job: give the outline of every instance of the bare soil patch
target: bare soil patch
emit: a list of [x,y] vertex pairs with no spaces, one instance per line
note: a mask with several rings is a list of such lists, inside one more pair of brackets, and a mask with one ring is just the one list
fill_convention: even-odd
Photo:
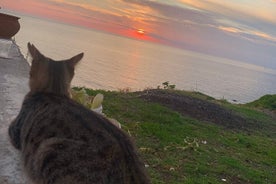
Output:
[[219,104],[214,102],[193,97],[183,94],[175,93],[174,91],[170,90],[154,89],[150,89],[152,90],[147,90],[140,92],[139,97],[147,101],[161,104],[173,110],[178,112],[183,115],[187,116],[203,121],[214,123],[230,129],[247,130],[251,128],[257,128],[257,124],[250,121],[239,115],[235,112],[226,108]]

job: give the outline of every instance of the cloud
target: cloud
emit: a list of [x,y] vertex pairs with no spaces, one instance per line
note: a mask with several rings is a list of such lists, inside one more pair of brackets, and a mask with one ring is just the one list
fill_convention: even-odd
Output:
[[240,36],[242,38],[250,41],[254,43],[265,43],[276,46],[276,37],[274,37],[270,35],[263,32],[251,30],[244,30],[237,28],[233,27],[219,26],[219,29],[226,32],[236,34]]
[[205,12],[200,12],[194,9],[185,8],[177,6],[161,3],[157,1],[135,0],[121,0],[124,2],[135,4],[145,7],[149,7],[151,9],[155,12],[155,16],[159,18],[161,20],[170,20],[182,22],[183,21],[187,21],[194,22],[202,24],[206,24],[213,23],[213,21],[210,14],[209,14]]
[[64,7],[75,10],[79,9],[83,11],[81,11],[82,13],[85,9],[85,13],[88,13],[89,11],[96,12],[100,12],[102,14],[108,14],[116,16],[118,15],[112,11],[108,11],[107,9],[99,8],[98,6],[94,6],[90,4],[77,2],[74,2],[62,0],[49,0],[50,3],[54,5],[62,6],[66,6]]
[[123,4],[120,0],[106,1],[100,1],[101,6],[99,6],[99,3],[95,3],[96,5],[90,3],[86,3],[72,2],[61,0],[50,0],[51,4],[57,6],[61,6],[65,9],[69,9],[73,11],[74,9],[75,13],[80,15],[78,16],[86,17],[91,23],[108,24],[107,26],[112,27],[112,26],[116,29],[121,29],[126,28],[131,29],[135,29],[143,27],[147,27],[147,21],[150,20],[154,21],[155,17],[150,15],[155,13],[153,13],[150,8],[143,8],[139,5],[128,5],[125,3]]
[[270,22],[271,21],[255,16],[251,16],[247,13],[237,9],[212,2],[210,4],[204,3],[206,1],[188,0],[181,1],[181,3],[188,2],[185,6],[179,6],[179,4],[165,4],[160,1],[132,0],[121,0],[124,2],[132,4],[137,4],[141,6],[150,8],[156,13],[154,14],[156,21],[148,21],[158,31],[153,35],[164,41],[172,45],[176,45],[182,48],[189,49],[213,55],[225,57],[233,59],[241,60],[256,64],[263,60],[272,62],[275,56],[276,42],[274,31],[275,24]]
[[253,18],[254,20],[265,21],[273,23],[276,23],[276,22],[275,18],[276,14],[275,10],[276,6],[271,0],[257,0],[245,3],[234,1],[230,1],[208,0],[203,1],[199,0],[177,0],[180,2],[184,3],[202,10],[211,11],[222,15],[227,16],[234,18],[235,17],[241,19],[246,19],[249,17]]
[[[178,6],[178,4],[174,4],[172,5],[161,3],[157,1],[135,0],[122,0],[125,2],[134,4],[138,4],[145,7],[149,7],[159,13],[155,15],[160,22],[167,22],[167,24],[173,24],[170,22],[176,22],[180,25],[175,24],[172,28],[179,29],[181,32],[185,27],[192,26],[198,26],[200,27],[205,26],[219,29],[220,30],[229,32],[229,28],[231,28],[231,32],[234,33],[245,33],[249,35],[253,35],[257,39],[263,39],[274,42],[276,37],[276,30],[271,28],[275,27],[275,24],[270,22],[266,20],[261,19],[255,16],[251,17],[249,16],[248,12],[243,12],[239,9],[235,9],[231,3],[224,5],[220,3],[217,3],[213,0],[209,1],[187,0],[179,0],[179,2],[185,3],[194,8],[190,8],[185,6]],[[235,35],[238,36],[242,36],[239,34]],[[228,28],[227,30],[221,28]]]
[[[244,60],[250,62],[256,62],[261,59],[273,60],[271,58],[275,57],[276,43],[276,34],[275,23],[269,18],[275,14],[268,7],[263,10],[259,10],[249,7],[249,9],[259,11],[255,13],[247,11],[243,9],[244,3],[239,4],[228,1],[208,0],[204,1],[196,0],[170,0],[166,1],[156,0],[104,0],[91,3],[87,1],[67,0],[26,0],[24,1],[18,0],[16,4],[21,7],[37,9],[36,13],[45,13],[42,15],[70,23],[76,24],[120,34],[127,34],[127,30],[136,30],[141,28],[145,30],[146,35],[167,44],[219,56]],[[275,0],[266,0],[272,8],[275,7]],[[31,2],[33,6],[26,6]],[[2,0],[7,3],[11,0]],[[252,1],[251,5],[256,5]]]

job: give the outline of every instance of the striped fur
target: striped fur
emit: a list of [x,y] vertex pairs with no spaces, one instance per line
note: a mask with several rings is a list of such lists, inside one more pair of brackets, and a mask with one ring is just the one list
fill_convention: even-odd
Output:
[[93,112],[70,99],[69,94],[70,83],[74,74],[74,68],[77,62],[82,58],[83,54],[80,54],[68,60],[56,62],[44,56],[32,45],[28,44],[29,50],[33,58],[30,74],[30,91],[26,96],[23,102],[21,110],[19,114],[9,127],[9,133],[11,141],[15,148],[21,150],[24,167],[29,178],[36,184],[145,184],[150,182],[143,165],[138,156],[136,149],[128,135],[116,127],[105,118],[98,114]]

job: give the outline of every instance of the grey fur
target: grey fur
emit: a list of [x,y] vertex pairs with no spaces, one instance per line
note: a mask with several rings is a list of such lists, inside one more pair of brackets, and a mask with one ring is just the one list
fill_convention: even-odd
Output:
[[75,66],[82,58],[84,54],[80,54],[68,60],[60,61],[54,61],[44,56],[32,45],[28,44],[29,50],[33,58],[30,74],[30,92],[25,96],[20,113],[12,123],[9,128],[9,133],[11,141],[15,148],[21,150],[23,163],[28,177],[36,184],[145,184],[150,183],[143,164],[139,158],[136,149],[129,136],[115,126],[102,116],[87,109],[83,106],[70,99],[69,94],[70,83],[74,75],[74,70]]

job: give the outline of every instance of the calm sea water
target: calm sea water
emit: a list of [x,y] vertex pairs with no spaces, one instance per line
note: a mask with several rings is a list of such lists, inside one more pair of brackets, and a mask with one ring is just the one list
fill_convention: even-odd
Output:
[[231,101],[236,100],[241,103],[252,101],[266,94],[276,94],[276,70],[269,69],[254,65],[246,64],[242,62],[230,60],[222,58],[210,56],[198,53],[131,39],[95,31],[34,18],[21,16],[21,29],[15,38],[17,43],[21,48],[22,53],[26,56],[27,50],[27,43],[30,42],[34,44],[47,56],[57,60],[62,59],[69,58],[81,52],[85,52],[85,57],[78,66],[73,85],[80,86],[84,86],[96,89],[118,90],[124,88],[130,88],[133,90],[141,90],[148,87],[156,87],[166,81],[176,85],[177,89],[192,90],[199,91],[219,99],[223,98]]

